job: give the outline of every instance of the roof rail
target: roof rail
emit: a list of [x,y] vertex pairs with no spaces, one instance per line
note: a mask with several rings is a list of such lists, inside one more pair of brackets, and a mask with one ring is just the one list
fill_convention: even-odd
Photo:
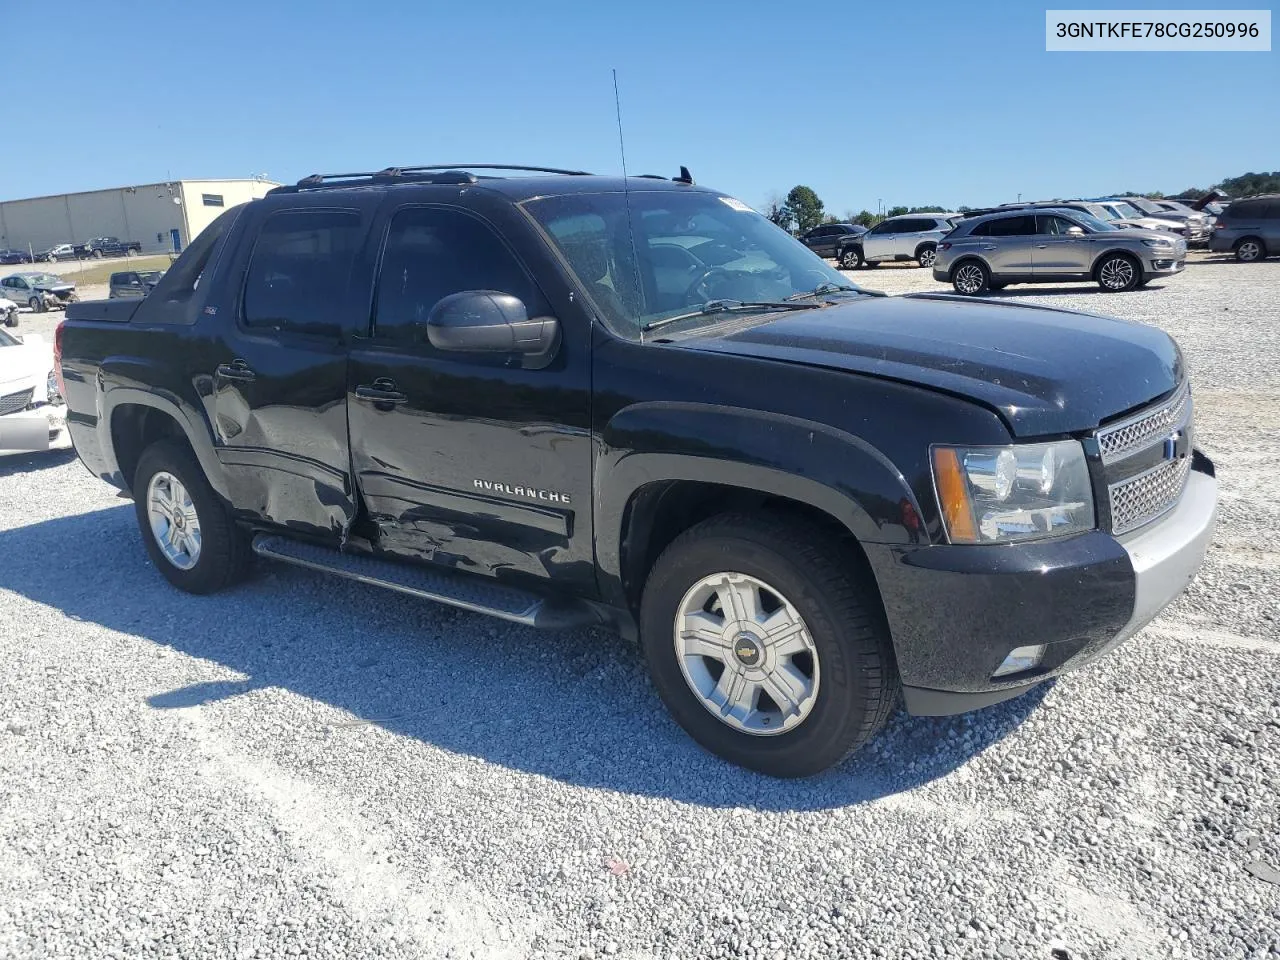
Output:
[[398,183],[468,184],[478,182],[479,178],[470,170],[496,170],[545,173],[563,175],[590,175],[585,172],[555,168],[496,164],[454,164],[438,165],[394,166],[375,171],[322,174],[318,173],[302,178],[296,184],[277,187],[268,193],[290,193],[308,190],[377,184]]

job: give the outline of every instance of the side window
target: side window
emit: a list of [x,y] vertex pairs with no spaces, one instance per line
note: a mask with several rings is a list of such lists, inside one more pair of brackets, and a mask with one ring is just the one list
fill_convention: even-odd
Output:
[[362,237],[359,213],[350,210],[301,209],[276,212],[265,219],[256,241],[246,275],[242,315],[246,327],[337,338],[340,333],[351,269]]
[[1267,219],[1280,219],[1280,201],[1272,201],[1261,214],[1262,218]]
[[388,232],[378,284],[374,328],[375,338],[427,346],[426,322],[434,305],[444,297],[470,290],[498,291],[521,298],[532,316],[547,312],[539,291],[514,256],[487,224],[459,210],[439,208],[404,208],[394,215]]
[[1037,219],[1037,233],[1041,235],[1049,235],[1058,236],[1065,235],[1067,230],[1072,224],[1062,218],[1051,215],[1038,215]]
[[883,221],[872,228],[871,232],[880,235],[889,235],[897,232],[898,226],[898,221]]
[[1036,228],[1034,216],[1016,216],[990,222],[990,236],[1016,236],[1031,235],[1035,233]]
[[128,282],[127,275],[119,273],[111,274],[110,285],[117,286],[123,285]]
[[977,225],[969,233],[970,236],[989,236],[990,234],[991,220]]

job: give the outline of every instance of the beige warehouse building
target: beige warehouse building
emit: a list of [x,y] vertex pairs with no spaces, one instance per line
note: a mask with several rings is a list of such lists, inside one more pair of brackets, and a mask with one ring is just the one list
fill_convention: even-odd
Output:
[[98,236],[113,236],[123,240],[141,242],[144,254],[183,250],[211,221],[228,208],[259,197],[278,184],[264,179],[224,179],[220,180],[182,180],[0,202],[0,248],[40,251],[61,243],[79,243]]

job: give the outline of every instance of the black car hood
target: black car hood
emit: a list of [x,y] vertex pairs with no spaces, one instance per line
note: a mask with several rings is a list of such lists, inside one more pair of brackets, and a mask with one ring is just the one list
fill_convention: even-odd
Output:
[[1028,437],[1084,431],[1170,391],[1183,379],[1182,358],[1174,341],[1159,329],[1139,323],[1078,312],[938,295],[912,295],[897,297],[864,297],[816,310],[779,315],[775,320],[718,336],[713,333],[679,341],[684,347],[840,369],[912,383],[962,396],[997,410],[1015,436]]

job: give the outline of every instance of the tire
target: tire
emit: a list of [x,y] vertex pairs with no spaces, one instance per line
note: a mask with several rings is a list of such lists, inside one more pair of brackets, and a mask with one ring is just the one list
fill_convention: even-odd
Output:
[[103,253],[101,249],[95,249],[91,251],[91,256],[95,259],[103,259]]
[[881,265],[880,261],[870,261],[865,259],[864,256],[863,266],[867,268],[877,268]]
[[[140,457],[133,484],[135,511],[146,550],[153,564],[169,582],[180,589],[193,594],[213,593],[240,580],[247,569],[250,557],[248,536],[234,524],[229,512],[210,485],[190,448],[177,440],[165,439],[150,445]],[[171,495],[175,479],[186,495],[180,503],[189,504],[183,514],[177,540],[182,549],[161,547],[162,527],[166,532],[173,529],[175,523],[164,521],[162,512],[152,513],[153,495],[168,489]],[[196,534],[198,549],[191,547],[189,538],[182,534]],[[190,527],[194,513],[195,528]]]
[[1244,237],[1236,243],[1234,251],[1237,262],[1259,262],[1269,256],[1264,242],[1260,237]]
[[951,276],[953,287],[958,294],[969,296],[979,295],[990,288],[990,271],[982,261],[974,259],[962,261],[953,268]]
[[139,255],[137,249],[129,248],[126,252],[126,256],[131,258]]
[[19,314],[16,307],[10,307],[7,312],[4,319],[4,326],[11,328],[16,328],[19,324]]
[[841,268],[851,270],[862,266],[864,262],[860,248],[851,245],[846,247],[838,253],[838,263]]
[[915,253],[915,258],[919,266],[925,268],[932,268],[936,259],[936,255],[937,245],[933,243],[926,243],[918,247]]
[[33,296],[28,300],[28,305],[34,313],[38,313],[45,312],[46,308],[43,298],[37,296]]
[[1142,281],[1142,270],[1140,265],[1132,256],[1117,253],[1107,255],[1099,262],[1095,271],[1096,281],[1101,289],[1108,292],[1123,292],[1136,289]]
[[988,281],[988,289],[993,292],[1003,290],[1008,286],[1008,282]]
[[[641,608],[641,642],[656,689],[677,722],[698,744],[728,761],[771,776],[791,778],[816,774],[840,762],[879,731],[897,701],[898,677],[887,630],[877,600],[867,596],[839,541],[804,522],[766,513],[762,515],[723,514],[700,523],[679,536],[658,558],[645,584]],[[784,642],[803,649],[780,653],[743,630],[721,615],[718,597],[727,589],[750,589],[763,618],[742,620],[755,626],[777,616],[800,627]],[[693,643],[675,629],[681,611],[707,620],[709,632],[729,642],[714,646],[723,656],[706,656],[676,645]],[[708,698],[716,698],[726,676],[741,682],[739,716],[719,714]],[[769,684],[783,677],[780,687],[795,696],[789,716],[770,697]],[[756,667],[755,676],[772,678],[752,681],[747,674]]]

